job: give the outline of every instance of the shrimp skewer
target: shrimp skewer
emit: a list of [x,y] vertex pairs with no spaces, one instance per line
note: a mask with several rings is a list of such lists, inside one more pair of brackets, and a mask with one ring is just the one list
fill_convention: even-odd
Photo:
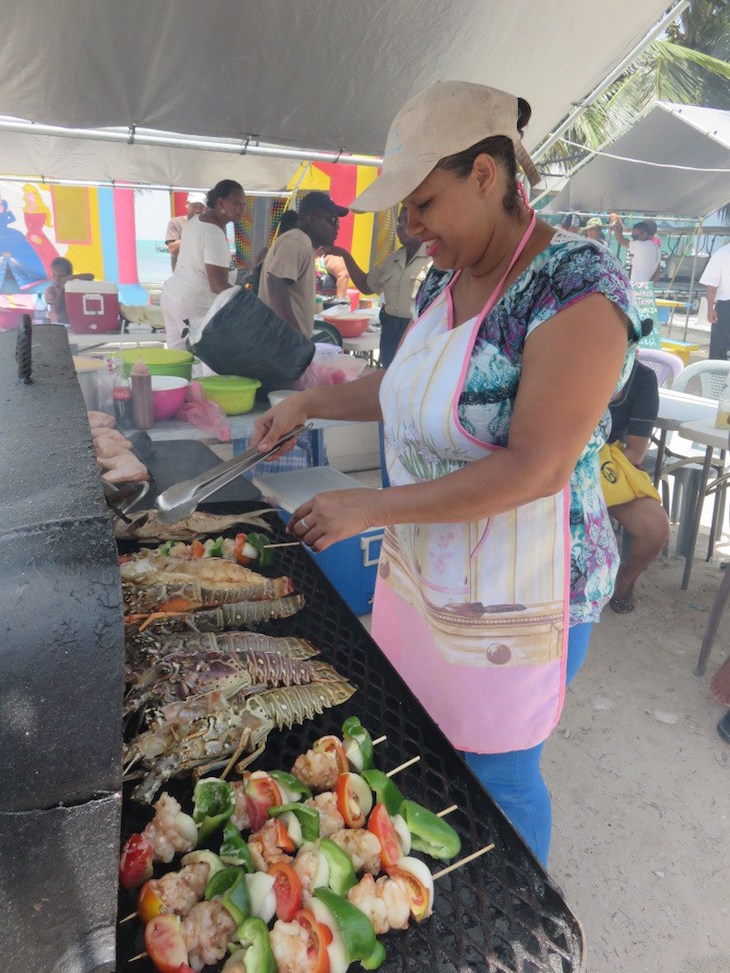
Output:
[[183,920],[182,927],[182,934],[188,953],[188,963],[196,973],[202,970],[204,966],[216,964],[225,956],[228,944],[233,940],[236,932],[236,923],[226,908],[217,899],[209,901],[198,902]]

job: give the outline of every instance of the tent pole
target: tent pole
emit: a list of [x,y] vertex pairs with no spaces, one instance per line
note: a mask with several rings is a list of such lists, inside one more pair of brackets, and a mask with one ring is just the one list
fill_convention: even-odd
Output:
[[688,325],[696,273],[697,258],[698,254],[700,232],[703,226],[704,218],[699,221],[696,230],[694,254],[689,288],[688,303],[685,316],[685,326],[684,330],[683,341],[687,341]]
[[534,162],[543,157],[555,143],[614,81],[646,48],[657,37],[665,30],[667,26],[677,19],[689,4],[689,0],[677,0],[642,40],[638,42],[630,52],[622,58],[609,74],[576,105],[573,109],[531,153]]

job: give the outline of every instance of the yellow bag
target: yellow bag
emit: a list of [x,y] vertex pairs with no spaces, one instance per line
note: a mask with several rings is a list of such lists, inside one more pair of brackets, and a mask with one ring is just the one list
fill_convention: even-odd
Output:
[[634,466],[625,456],[620,443],[605,444],[599,453],[599,462],[601,477],[601,483],[606,504],[609,508],[632,500],[638,497],[651,497],[661,502],[660,495],[654,487],[648,474]]

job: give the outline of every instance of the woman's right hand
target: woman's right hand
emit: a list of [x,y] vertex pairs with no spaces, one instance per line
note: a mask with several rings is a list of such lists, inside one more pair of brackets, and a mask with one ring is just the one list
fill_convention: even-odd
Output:
[[[278,440],[289,433],[296,427],[305,423],[309,418],[309,414],[306,408],[306,393],[294,393],[258,417],[255,422],[251,439],[251,447],[257,447],[263,452],[273,447]],[[283,445],[273,457],[278,457],[293,449],[296,444],[296,439],[292,439]]]

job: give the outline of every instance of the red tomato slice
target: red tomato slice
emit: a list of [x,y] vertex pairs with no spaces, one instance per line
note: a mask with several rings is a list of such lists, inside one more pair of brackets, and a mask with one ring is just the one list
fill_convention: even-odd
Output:
[[382,867],[389,872],[394,868],[403,853],[397,833],[384,804],[379,802],[374,808],[370,816],[367,826],[367,830],[374,834],[379,840],[381,848],[380,857]]
[[422,921],[428,914],[429,906],[429,892],[420,880],[410,871],[396,867],[391,870],[389,874],[393,878],[397,877],[403,880],[408,888],[409,902],[410,909],[414,919],[418,922]]
[[146,881],[142,887],[139,894],[137,902],[137,913],[141,921],[145,924],[162,912],[163,906],[163,902],[157,891],[155,881],[156,880]]
[[205,549],[203,543],[199,540],[195,539],[191,544],[191,553],[193,557],[203,558]]
[[329,973],[330,967],[329,956],[327,949],[328,942],[332,942],[332,933],[327,926],[318,922],[310,910],[302,909],[294,915],[294,920],[308,932],[307,959],[307,967],[308,973]]
[[145,945],[150,958],[157,970],[161,973],[179,973],[181,967],[187,966],[188,956],[181,930],[181,920],[179,916],[171,914],[165,914],[153,918],[145,927]]
[[340,775],[337,781],[335,788],[337,807],[348,828],[359,828],[364,826],[366,818],[372,806],[372,793],[363,779],[356,774],[348,772]]
[[317,740],[313,745],[313,750],[334,754],[339,775],[345,773],[349,770],[349,762],[346,755],[342,741],[337,737],[333,735],[328,735]]
[[126,889],[137,888],[153,875],[153,848],[148,839],[141,834],[133,834],[124,845],[120,859],[120,883]]
[[275,818],[277,835],[276,842],[278,847],[284,852],[294,854],[297,849],[295,844],[290,836],[285,824],[279,818]]
[[303,887],[300,879],[294,868],[284,862],[278,862],[271,865],[267,873],[274,877],[274,890],[276,898],[276,916],[285,922],[291,922],[296,914],[302,907]]
[[254,772],[249,778],[245,787],[246,799],[251,831],[256,832],[260,830],[268,819],[268,809],[273,806],[282,804],[281,793],[275,781],[266,772]]

